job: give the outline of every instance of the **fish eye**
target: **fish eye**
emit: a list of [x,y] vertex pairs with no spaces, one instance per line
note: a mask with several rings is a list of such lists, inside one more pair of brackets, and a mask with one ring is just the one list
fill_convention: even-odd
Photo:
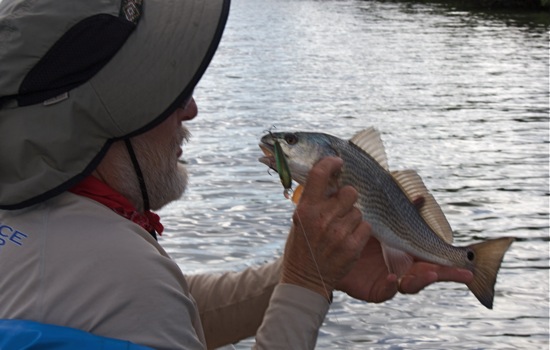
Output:
[[467,254],[467,259],[471,261],[474,260],[475,256],[474,252],[472,251],[468,251]]
[[293,145],[297,143],[298,141],[298,139],[296,135],[294,134],[286,134],[284,138],[286,143],[290,145]]

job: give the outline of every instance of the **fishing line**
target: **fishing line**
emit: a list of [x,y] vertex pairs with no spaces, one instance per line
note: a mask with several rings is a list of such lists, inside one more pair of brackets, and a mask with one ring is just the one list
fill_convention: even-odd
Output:
[[[292,196],[293,192],[292,187],[292,178],[290,168],[287,162],[286,157],[278,138],[269,131],[269,133],[273,140],[273,154],[275,161],[276,170],[279,175],[282,184],[284,188],[284,197],[292,201]],[[304,228],[300,216],[296,210],[296,215],[305,239],[323,288],[326,294],[327,299],[331,304],[332,300],[331,295],[326,287],[318,264],[316,260],[310,243]]]
[[305,239],[313,261],[317,271],[319,277],[323,288],[326,294],[327,300],[329,300],[329,304],[330,304],[332,299],[330,294],[327,289],[325,284],[317,262],[314,255],[313,251],[306,233],[304,228],[300,217],[297,211],[296,210],[296,215]]
[[[286,160],[286,156],[279,142],[279,139],[270,130],[269,133],[273,140],[273,150],[272,152],[275,159],[275,169],[279,175],[282,184],[284,188],[284,197],[292,202],[293,202],[293,196],[294,192],[292,188],[292,178],[290,168]],[[332,293],[329,293],[324,280],[309,240],[301,219],[297,211],[295,209],[296,216],[302,232],[315,267],[323,289],[325,293],[327,302],[332,305]],[[336,324],[340,325],[338,318],[334,317]],[[282,141],[286,142],[283,138]]]
[[[324,282],[320,269],[313,253],[313,251],[306,233],[304,228],[300,217],[297,211],[295,211],[297,219],[306,242],[315,266],[319,277],[323,288],[325,292],[327,300],[329,303],[329,305],[332,304],[332,297],[331,293],[329,293]],[[339,319],[335,314],[334,316],[335,324],[340,325]],[[348,345],[344,347],[348,348]]]

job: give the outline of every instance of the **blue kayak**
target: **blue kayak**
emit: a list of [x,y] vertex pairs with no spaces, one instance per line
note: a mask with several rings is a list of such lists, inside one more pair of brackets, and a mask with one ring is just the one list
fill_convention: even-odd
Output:
[[41,323],[32,321],[20,320],[0,320],[0,350],[72,350],[76,349],[85,350],[154,350],[151,348],[135,344],[127,341],[104,337],[94,335],[84,331],[72,328]]

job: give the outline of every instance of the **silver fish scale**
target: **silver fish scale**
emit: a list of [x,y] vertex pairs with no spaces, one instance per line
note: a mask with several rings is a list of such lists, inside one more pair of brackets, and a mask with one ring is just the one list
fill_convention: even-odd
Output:
[[387,171],[379,165],[377,161],[361,149],[350,142],[330,136],[331,145],[345,162],[340,179],[342,185],[351,185],[358,191],[359,195],[358,203],[364,219],[370,223],[376,237],[390,246],[422,259],[443,265],[465,267],[470,265],[467,256],[467,249],[453,246],[442,239],[432,230]]

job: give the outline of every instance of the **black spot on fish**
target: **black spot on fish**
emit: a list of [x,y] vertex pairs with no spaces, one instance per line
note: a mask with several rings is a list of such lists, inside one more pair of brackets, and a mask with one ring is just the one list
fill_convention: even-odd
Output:
[[469,261],[473,261],[475,257],[475,255],[473,251],[468,251],[467,253],[467,257]]

